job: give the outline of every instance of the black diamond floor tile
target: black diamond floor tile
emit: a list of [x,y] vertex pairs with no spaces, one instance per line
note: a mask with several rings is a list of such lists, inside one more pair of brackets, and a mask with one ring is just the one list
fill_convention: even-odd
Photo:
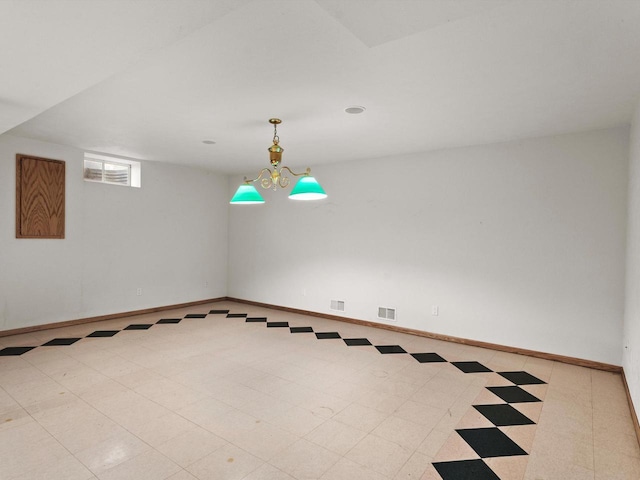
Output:
[[474,408],[477,410],[496,426],[532,425],[536,423],[508,404],[497,404],[495,405],[474,405]]
[[314,335],[316,335],[317,339],[340,339],[341,337],[338,332],[318,332]]
[[71,345],[76,342],[80,340],[80,338],[56,338],[42,345],[45,346],[66,346]]
[[128,326],[123,330],[146,330],[152,327],[152,324],[132,324]]
[[176,318],[171,318],[169,319],[161,319],[157,322],[155,323],[160,324],[175,324],[180,323],[182,319]]
[[498,428],[477,428],[473,429],[462,429],[456,431],[471,447],[481,458],[500,457],[506,456],[527,455],[527,453]]
[[545,384],[545,382],[534,376],[524,371],[515,371],[511,372],[496,372],[500,375],[517,385]]
[[483,365],[476,361],[470,361],[466,362],[451,362],[452,364],[465,373],[475,373],[488,372],[492,372],[492,370]]
[[291,334],[292,333],[313,333],[313,331],[312,327],[290,327]]
[[370,341],[368,339],[364,338],[350,338],[348,339],[344,339],[344,342],[349,346],[368,346],[372,345]]
[[208,315],[206,314],[188,314],[183,318],[187,318],[198,319],[204,318]]
[[401,346],[397,345],[386,345],[382,346],[375,346],[376,349],[382,354],[403,354],[407,353]]
[[0,351],[0,356],[14,356],[21,355],[37,347],[33,347],[29,346],[30,347],[7,347],[1,350]]
[[210,310],[209,314],[228,314],[229,312],[229,310]]
[[418,362],[423,363],[444,362],[448,361],[443,358],[435,353],[414,353],[412,355]]
[[517,386],[499,386],[495,387],[485,387],[506,402],[509,403],[518,403],[541,402],[541,400]]
[[89,337],[112,337],[117,334],[120,330],[98,330],[86,336]]
[[265,322],[267,321],[267,317],[247,317],[245,321],[248,322]]
[[443,480],[501,480],[490,468],[484,461],[480,459],[468,460],[432,463]]
[[228,318],[244,318],[248,316],[248,314],[244,313],[229,313],[225,316]]
[[288,322],[267,322],[267,327],[270,328],[274,328],[289,327],[289,326]]

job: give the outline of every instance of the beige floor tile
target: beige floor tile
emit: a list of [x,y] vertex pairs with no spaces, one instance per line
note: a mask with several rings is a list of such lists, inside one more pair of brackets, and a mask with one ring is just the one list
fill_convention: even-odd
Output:
[[103,401],[112,395],[116,395],[124,393],[128,391],[128,387],[116,381],[105,376],[98,372],[93,373],[83,373],[74,378],[69,380],[72,384],[69,388],[81,398],[88,403],[92,404]]
[[448,409],[455,401],[467,388],[468,382],[456,379],[444,377],[440,374],[428,382],[419,390],[415,394],[410,397],[411,400],[432,407],[444,409]]
[[553,370],[554,362],[549,360],[539,358],[531,357],[526,357],[526,360],[522,370],[526,371],[531,374],[543,381],[549,382]]
[[448,437],[436,454],[433,457],[435,462],[476,459],[480,458],[479,456],[471,447],[457,432],[453,432]]
[[265,463],[260,467],[249,474],[242,480],[295,480],[293,477],[271,465]]
[[429,433],[432,428],[438,423],[447,412],[446,410],[434,407],[431,407],[409,400],[396,409],[393,413],[394,416],[419,424]]
[[526,480],[554,479],[571,480],[594,480],[595,476],[594,471],[571,462],[569,459],[553,454],[542,454],[534,451],[529,457],[524,478]]
[[58,407],[34,414],[35,420],[72,453],[74,453],[100,443],[118,432],[122,428],[113,421],[81,400],[77,400]]
[[299,437],[282,429],[275,425],[270,424],[266,422],[262,422],[253,429],[233,438],[233,443],[237,446],[257,457],[263,460],[268,460],[285,450],[292,444],[297,441]]
[[325,422],[313,430],[304,437],[306,439],[339,455],[343,456],[357,444],[361,440],[368,434],[364,431],[335,420],[331,419]]
[[207,393],[189,388],[165,378],[158,379],[146,382],[133,388],[139,394],[171,410],[175,410],[186,406],[207,397]]
[[145,442],[154,447],[156,447],[172,438],[192,430],[198,426],[183,417],[174,413],[169,413],[153,419],[141,424],[137,424],[129,428],[129,431]]
[[332,418],[335,420],[367,432],[370,432],[386,419],[388,415],[377,410],[355,403],[353,403]]
[[371,432],[372,434],[395,443],[406,449],[413,451],[424,441],[429,432],[421,425],[405,419],[392,415],[387,418],[377,427]]
[[285,414],[295,406],[288,402],[255,390],[251,397],[236,408],[241,411],[258,419],[269,421],[281,415]]
[[442,478],[437,471],[433,466],[434,465],[429,465],[425,471],[420,479],[421,480],[442,480]]
[[70,456],[66,456],[51,464],[30,468],[20,476],[14,477],[18,479],[39,480],[62,479],[69,480],[87,480],[96,478],[89,470],[76,459]]
[[519,371],[523,370],[528,358],[522,355],[498,351],[484,365],[496,371]]
[[430,431],[425,440],[421,443],[415,451],[429,457],[435,457],[440,450],[450,437],[452,433],[450,431],[434,430],[436,429]]
[[517,410],[521,413],[526,416],[531,420],[537,423],[539,422],[541,413],[544,406],[544,402],[530,402],[528,403],[523,403],[511,404],[512,407]]
[[[382,355],[373,347],[347,347],[342,340],[317,340],[313,334],[291,335],[287,329],[270,329],[238,319],[212,316],[135,332],[127,331],[107,339],[84,339],[68,347],[39,347],[19,357],[0,357],[0,479],[9,471],[21,478],[42,478],[47,468],[58,478],[87,479],[109,475],[135,475],[137,467],[158,478],[233,478],[291,480],[309,475],[313,478],[417,478],[442,480],[431,465],[431,457],[445,461],[478,457],[454,429],[491,425],[471,405],[505,403],[484,387],[510,384],[496,373],[465,374],[450,363],[419,364],[409,355]],[[0,339],[1,345],[32,343],[37,346],[55,337],[85,336],[96,330],[121,329],[132,323],[147,323],[227,305],[230,309],[321,331],[338,331],[343,338],[367,338],[377,345],[401,345],[409,352],[436,352],[449,361],[478,361],[497,371],[526,371],[549,384],[520,386],[544,402],[511,404],[537,425],[499,427],[531,456],[486,459],[502,480],[640,478],[637,462],[640,457],[621,375],[528,357],[230,302],[118,319]],[[315,458],[309,468],[292,451]],[[143,466],[152,458],[158,458],[158,472]],[[289,472],[263,461],[271,458],[290,468]]]
[[415,480],[420,479],[431,465],[433,459],[425,455],[415,452],[403,466],[398,473],[394,476],[394,480]]
[[0,431],[0,474],[0,478],[46,478],[47,471],[51,471],[69,475],[69,479],[88,478],[93,475],[41,426],[35,422],[30,422],[13,428]]
[[194,476],[188,472],[184,470],[182,470],[177,473],[168,477],[167,476],[167,480],[199,480]]
[[528,457],[524,456],[511,456],[507,457],[486,458],[484,461],[494,472],[502,480],[522,480],[524,477],[528,462]]
[[524,450],[528,453],[532,451],[536,433],[536,425],[520,425],[516,426],[500,427],[500,430],[504,433]]
[[367,468],[357,463],[342,457],[335,465],[334,465],[320,478],[323,480],[386,480],[388,477]]
[[233,407],[213,398],[206,397],[201,400],[179,409],[175,412],[194,423],[208,430],[210,425],[215,424],[217,417],[225,414],[233,410]]
[[488,389],[482,389],[475,398],[473,402],[474,405],[485,405],[502,404],[507,403]]
[[7,385],[3,387],[10,396],[24,408],[29,411],[34,408],[33,406],[51,399],[57,398],[61,395],[66,395],[72,393],[58,383],[48,377],[34,379],[19,383]]
[[124,429],[120,428],[118,432],[103,441],[79,451],[73,455],[95,474],[99,475],[112,468],[151,449],[151,447]]
[[324,423],[325,419],[314,414],[310,411],[300,407],[295,407],[281,414],[271,420],[270,423],[277,425],[281,428],[299,437],[304,436],[323,423]]
[[543,401],[545,400],[546,394],[548,390],[548,385],[544,384],[536,384],[534,385],[520,385],[520,389],[521,388],[539,399]]
[[487,428],[494,427],[494,424],[490,421],[483,415],[479,411],[474,408],[470,408],[462,417],[456,426],[457,429],[478,428]]
[[411,456],[412,451],[388,440],[370,434],[358,443],[345,457],[369,469],[391,478],[396,475]]
[[395,395],[386,394],[378,392],[376,389],[363,389],[356,402],[362,405],[387,414],[391,414],[404,403],[409,399],[407,398]]
[[235,409],[231,409],[225,413],[212,417],[209,422],[201,424],[201,426],[222,438],[229,441],[233,441],[238,436],[253,430],[262,421]]
[[225,440],[199,427],[195,427],[169,439],[157,446],[157,450],[165,455],[182,467],[186,467],[206,456],[221,447],[227,444]]
[[337,396],[326,393],[323,391],[318,391],[313,397],[300,406],[310,411],[316,416],[327,419],[332,417],[343,410],[353,402],[349,401]]
[[486,372],[474,373],[474,378],[479,380],[484,378],[483,386],[510,386],[514,384],[505,378],[494,371],[495,372]]
[[181,470],[179,466],[163,455],[155,450],[151,449],[114,467],[99,475],[100,480],[129,480],[133,479],[140,480],[163,480],[175,474]]
[[597,451],[595,459],[595,478],[599,480],[601,479],[624,480],[636,480],[639,478],[640,466],[640,458],[626,455],[610,451]]
[[0,431],[5,430],[19,426],[25,423],[33,422],[35,421],[31,415],[27,411],[20,407],[16,407],[12,409],[7,409],[3,411],[0,415]]
[[539,426],[536,432],[531,452],[532,456],[535,453],[556,459],[556,461],[563,463],[572,464],[588,470],[594,470],[594,458],[593,441],[583,441],[583,435],[573,436],[564,432],[562,428],[558,429]]
[[340,459],[339,455],[332,452],[306,440],[302,439],[296,442],[270,460],[270,464],[274,466],[295,478],[302,479],[318,479]]
[[239,480],[244,478],[252,472],[259,468],[264,462],[258,458],[233,445],[225,445],[187,467],[186,470],[195,476],[200,479],[214,479]]

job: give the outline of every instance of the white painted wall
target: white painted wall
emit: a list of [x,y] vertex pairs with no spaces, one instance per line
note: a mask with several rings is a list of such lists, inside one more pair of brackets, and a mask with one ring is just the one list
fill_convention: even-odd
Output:
[[[231,207],[229,217],[229,296],[330,314],[330,299],[346,301],[345,316],[377,322],[377,306],[396,307],[399,326],[621,365],[624,298],[628,149],[628,127],[576,134],[317,167],[312,171],[330,195],[326,201],[309,203],[289,201],[283,192],[264,191],[266,205]],[[285,158],[285,164],[302,169],[305,159]],[[229,199],[241,179],[233,177],[229,184]],[[431,305],[439,305],[439,316],[431,316]]]
[[640,217],[640,103],[639,103],[631,127],[629,178],[628,227],[627,250],[626,291],[623,344],[623,354],[622,363],[634,406],[640,418]]
[[[30,140],[4,134],[0,138],[0,324],[2,330],[205,299],[226,295],[227,249],[227,177],[200,170],[150,162],[142,163],[142,189],[85,182],[82,178],[82,150]],[[23,153],[66,161],[66,236],[65,240],[15,239],[15,153]],[[143,288],[143,296],[136,296],[136,288]]]

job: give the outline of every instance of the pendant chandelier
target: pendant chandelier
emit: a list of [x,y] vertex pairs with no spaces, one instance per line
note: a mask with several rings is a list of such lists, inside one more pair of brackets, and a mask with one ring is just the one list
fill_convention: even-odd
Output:
[[292,175],[300,178],[289,195],[290,200],[316,200],[326,198],[327,195],[315,178],[310,175],[311,171],[308,167],[304,173],[296,173],[286,166],[280,166],[283,149],[279,144],[279,138],[277,132],[277,127],[282,121],[276,118],[271,118],[268,122],[274,126],[272,145],[268,149],[273,170],[269,168],[263,168],[255,179],[244,178],[244,182],[238,188],[231,200],[230,204],[260,204],[265,202],[258,190],[252,185],[259,180],[263,188],[267,189],[271,188],[275,191],[279,188],[286,188],[290,183],[290,178],[285,175],[285,171]]

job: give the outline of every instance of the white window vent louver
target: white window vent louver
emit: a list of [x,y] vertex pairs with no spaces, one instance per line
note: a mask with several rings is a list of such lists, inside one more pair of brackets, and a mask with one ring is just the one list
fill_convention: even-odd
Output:
[[382,307],[378,307],[378,318],[384,319],[392,321],[396,321],[396,312],[395,308]]
[[330,310],[340,311],[344,311],[345,309],[345,303],[344,301],[336,300],[331,300]]
[[135,187],[140,187],[141,166],[140,162],[114,157],[100,155],[86,152],[84,156],[84,171],[83,176],[86,181],[116,185]]

